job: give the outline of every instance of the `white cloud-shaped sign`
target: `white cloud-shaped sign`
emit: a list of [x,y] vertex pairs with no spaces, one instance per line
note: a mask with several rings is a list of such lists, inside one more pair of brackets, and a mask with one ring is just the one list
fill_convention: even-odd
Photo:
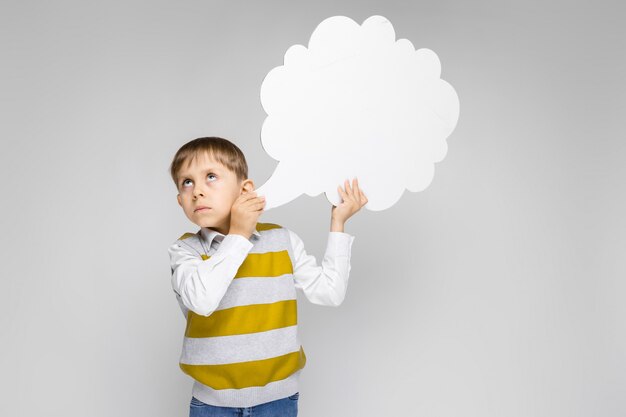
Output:
[[415,192],[424,190],[433,180],[434,164],[442,160],[447,152],[446,140],[456,126],[459,114],[459,100],[454,88],[440,77],[441,65],[437,55],[430,49],[423,48],[416,50],[408,39],[395,40],[395,33],[391,23],[383,16],[371,16],[360,25],[348,17],[334,16],[322,21],[311,35],[308,46],[294,45],[285,52],[284,65],[273,68],[266,76],[261,87],[261,103],[267,115],[261,130],[261,143],[266,152],[279,163],[269,180],[255,191],[266,198],[266,210],[288,203],[304,193],[314,197],[323,192],[334,206],[343,201],[337,189],[347,179],[358,178],[360,187],[369,200],[365,208],[375,211],[387,209],[399,200],[405,189]]

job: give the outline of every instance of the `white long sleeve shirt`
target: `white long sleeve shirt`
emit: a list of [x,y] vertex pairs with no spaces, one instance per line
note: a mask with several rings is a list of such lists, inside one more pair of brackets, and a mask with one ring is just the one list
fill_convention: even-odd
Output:
[[[168,247],[172,272],[172,286],[181,309],[186,318],[189,309],[199,315],[208,316],[216,309],[241,265],[254,245],[250,240],[239,234],[231,234],[225,235],[208,228],[201,228],[201,235],[212,252],[206,261],[177,242]],[[315,257],[306,253],[303,242],[297,234],[288,229],[295,260],[293,271],[295,287],[303,291],[308,300],[314,304],[329,306],[338,306],[344,301],[349,278],[351,249],[355,237],[345,232],[329,232],[325,254],[320,267]],[[255,229],[254,234],[260,235]]]

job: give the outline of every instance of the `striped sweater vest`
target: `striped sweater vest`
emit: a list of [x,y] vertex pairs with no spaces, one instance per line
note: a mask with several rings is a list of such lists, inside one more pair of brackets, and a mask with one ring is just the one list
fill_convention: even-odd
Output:
[[[305,366],[306,357],[298,336],[297,317],[297,300],[293,277],[294,258],[288,230],[274,223],[257,223],[256,229],[261,235],[253,240],[253,246],[238,270],[216,310],[208,316],[198,315],[189,309],[179,365],[182,371],[194,379],[194,395],[202,401],[215,405],[241,407],[254,405],[291,395],[297,391],[299,370]],[[207,253],[200,241],[201,235],[199,230],[196,234],[186,233],[178,239],[180,244],[192,250],[205,260],[210,259],[213,248]]]

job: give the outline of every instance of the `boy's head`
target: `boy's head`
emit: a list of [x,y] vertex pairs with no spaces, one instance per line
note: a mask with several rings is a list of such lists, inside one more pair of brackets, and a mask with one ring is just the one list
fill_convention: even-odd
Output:
[[253,181],[248,178],[248,168],[244,154],[237,146],[228,140],[218,137],[203,137],[191,141],[182,146],[175,155],[170,167],[170,173],[178,191],[177,199],[185,214],[191,221],[201,227],[208,227],[226,235],[230,227],[230,211],[234,201],[243,193],[255,190]]

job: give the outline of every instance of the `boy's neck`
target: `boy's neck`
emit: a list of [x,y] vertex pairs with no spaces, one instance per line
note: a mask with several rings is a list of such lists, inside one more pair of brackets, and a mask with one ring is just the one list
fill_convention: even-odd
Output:
[[228,229],[224,229],[216,227],[207,227],[210,229],[219,233],[224,234],[222,235],[227,235],[229,231]]

